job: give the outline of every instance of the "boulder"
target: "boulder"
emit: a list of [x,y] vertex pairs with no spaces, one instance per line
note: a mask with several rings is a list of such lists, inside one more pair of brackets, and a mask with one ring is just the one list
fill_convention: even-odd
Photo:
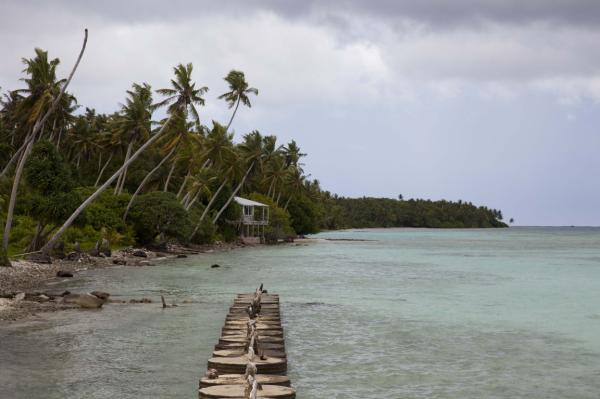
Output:
[[98,297],[89,293],[79,294],[78,298],[77,298],[72,301],[80,306],[80,307],[90,309],[101,308],[105,301],[105,300]]
[[113,264],[118,265],[126,265],[127,263],[126,259],[118,258],[117,259],[113,259]]
[[179,254],[178,253],[177,258],[187,258],[187,255],[183,254]]
[[133,256],[138,257],[142,257],[146,258],[147,256],[146,252],[142,250],[134,250],[132,253]]
[[56,277],[67,278],[71,278],[73,277],[73,273],[72,272],[59,270],[56,274]]
[[218,268],[221,266],[218,264],[215,264],[211,265],[211,268]]
[[109,298],[110,294],[105,292],[99,291],[92,291],[91,294],[97,297],[106,301]]

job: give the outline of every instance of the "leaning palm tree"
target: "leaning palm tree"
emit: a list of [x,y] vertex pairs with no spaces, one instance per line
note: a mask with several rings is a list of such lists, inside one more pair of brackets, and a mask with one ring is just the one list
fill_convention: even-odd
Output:
[[245,74],[241,71],[233,70],[228,73],[228,75],[223,79],[229,83],[230,91],[219,96],[219,99],[226,99],[230,109],[234,108],[232,115],[226,129],[228,131],[231,125],[240,103],[240,102],[250,108],[251,104],[249,99],[248,94],[258,95],[258,89],[249,86],[245,79]]
[[[72,79],[77,68],[81,60],[86,47],[88,35],[87,29],[85,29],[84,39],[81,50],[74,66],[69,76],[62,86],[58,94],[54,97],[45,113],[40,113],[32,127],[30,132],[25,140],[23,152],[17,165],[7,212],[5,228],[4,232],[2,250],[3,254],[7,254],[8,250],[9,239],[18,189],[20,183],[23,170],[26,161],[32,149],[35,139],[52,113],[54,112]],[[11,266],[7,257],[1,256],[0,263],[6,266]],[[34,70],[27,62],[28,67],[26,70],[32,74],[32,79]],[[37,109],[31,109],[32,114],[37,112]]]
[[166,94],[170,96],[155,106],[168,106],[169,117],[164,123],[160,129],[133,154],[132,154],[127,163],[122,165],[112,176],[80,205],[56,232],[41,250],[43,254],[48,254],[58,240],[67,229],[81,213],[90,204],[105,190],[109,187],[112,183],[122,172],[132,162],[161,136],[170,123],[172,118],[177,112],[190,111],[195,115],[198,115],[194,104],[203,104],[204,100],[199,96],[208,89],[205,88],[197,89],[191,79],[192,63],[185,66],[181,64],[174,68],[175,79],[170,81],[174,89],[165,89],[157,91],[161,94]]

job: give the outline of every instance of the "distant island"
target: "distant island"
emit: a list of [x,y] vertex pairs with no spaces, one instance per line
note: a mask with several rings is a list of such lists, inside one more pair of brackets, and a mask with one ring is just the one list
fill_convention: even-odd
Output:
[[326,211],[322,221],[322,227],[332,230],[343,228],[409,227],[440,228],[496,228],[509,227],[506,223],[502,222],[503,216],[500,210],[490,209],[484,206],[476,206],[469,202],[460,201],[455,202],[443,200],[435,201],[420,199],[411,199],[405,200],[401,197],[397,199],[364,197],[360,198],[346,198],[333,195],[326,198],[325,203]]

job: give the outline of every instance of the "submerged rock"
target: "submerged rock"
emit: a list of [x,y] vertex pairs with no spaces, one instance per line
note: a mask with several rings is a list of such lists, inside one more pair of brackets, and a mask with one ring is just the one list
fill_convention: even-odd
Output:
[[147,298],[144,298],[140,299],[132,299],[128,302],[133,303],[153,303],[153,301],[151,299]]
[[177,258],[187,258],[187,255],[183,254],[179,254],[178,253]]
[[59,270],[56,274],[56,277],[62,277],[69,278],[73,277],[73,273],[72,272]]
[[218,264],[215,264],[211,265],[211,268],[218,268],[221,266]]

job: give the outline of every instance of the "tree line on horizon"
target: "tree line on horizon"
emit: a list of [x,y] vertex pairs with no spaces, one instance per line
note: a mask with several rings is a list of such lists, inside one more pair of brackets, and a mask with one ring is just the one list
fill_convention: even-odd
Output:
[[[266,233],[276,239],[289,235],[314,233],[323,228],[357,227],[366,216],[365,207],[377,205],[377,210],[390,204],[398,216],[396,206],[384,200],[341,198],[321,189],[319,181],[304,173],[302,159],[305,155],[294,140],[280,145],[275,135],[266,135],[256,130],[246,133],[236,142],[230,128],[241,105],[250,109],[252,96],[258,96],[258,90],[249,85],[242,71],[232,70],[224,77],[229,89],[219,97],[232,112],[226,125],[216,121],[206,122],[201,112],[208,88],[194,83],[192,63],[174,66],[169,87],[155,90],[146,82],[134,83],[124,94],[124,99],[115,112],[106,114],[81,106],[67,89],[84,54],[87,42],[87,29],[84,41],[74,68],[66,79],[59,79],[55,71],[61,60],[50,58],[46,51],[35,49],[33,58],[23,58],[24,87],[4,92],[0,105],[0,218],[4,226],[0,251],[0,264],[9,265],[8,254],[38,253],[48,257],[57,247],[70,248],[76,243],[89,247],[105,238],[116,246],[152,243],[156,241],[176,240],[182,243],[210,243],[216,240],[233,240],[237,235],[236,226],[228,222],[239,218],[239,208],[231,205],[235,195],[243,195],[268,204],[271,208],[272,221]],[[435,227],[446,227],[450,219],[438,215],[451,208],[438,204],[434,219],[396,218],[394,223],[418,224],[420,220]],[[381,227],[390,225],[387,217],[378,217],[369,221]],[[489,212],[475,207],[475,213],[479,219]],[[166,116],[156,121],[158,109],[166,109]],[[489,223],[482,227],[497,227],[487,219]],[[400,209],[410,213],[411,206]],[[417,201],[419,210],[424,205]]]
[[502,221],[503,216],[501,211],[483,206],[478,207],[469,202],[440,200],[412,199],[405,200],[401,197],[397,199],[365,197],[359,198],[346,198],[333,195],[328,198],[330,212],[324,222],[326,228],[333,230],[343,228],[409,227],[442,228],[492,228],[509,227]]

